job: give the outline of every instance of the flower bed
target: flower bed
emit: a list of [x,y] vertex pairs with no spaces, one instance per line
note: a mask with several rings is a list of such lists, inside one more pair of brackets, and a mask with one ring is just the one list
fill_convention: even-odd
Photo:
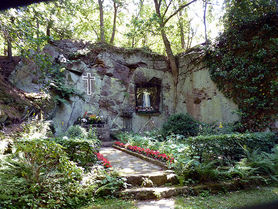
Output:
[[102,161],[102,165],[106,168],[112,167],[109,161],[105,158],[104,157],[102,154],[98,153],[96,153],[96,155],[99,161]]
[[172,163],[174,162],[174,158],[167,155],[158,151],[151,150],[147,148],[143,148],[136,146],[134,146],[122,143],[118,141],[114,143],[115,145],[120,147],[125,148],[129,150],[137,153],[142,154],[148,157],[150,157],[156,160],[159,160],[163,162],[168,162]]

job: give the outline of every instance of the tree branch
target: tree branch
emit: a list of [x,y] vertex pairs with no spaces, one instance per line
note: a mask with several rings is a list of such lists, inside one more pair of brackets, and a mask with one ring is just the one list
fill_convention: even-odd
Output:
[[159,0],[159,3],[158,0],[154,0],[155,5],[156,13],[160,19],[161,17],[160,8],[162,0]]
[[164,13],[162,16],[162,18],[164,18],[169,8],[173,1],[174,0],[170,0],[169,4],[168,4]]
[[164,27],[168,21],[179,12],[186,7],[193,3],[197,1],[198,0],[192,0],[192,1],[183,5],[182,5],[172,14],[163,22]]
[[160,10],[161,5],[162,1],[163,0],[159,0],[158,5],[158,9]]

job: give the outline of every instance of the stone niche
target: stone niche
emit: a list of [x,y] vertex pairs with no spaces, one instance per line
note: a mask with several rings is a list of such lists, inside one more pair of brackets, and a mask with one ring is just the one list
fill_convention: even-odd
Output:
[[[67,103],[56,106],[51,115],[48,119],[52,120],[57,134],[63,134],[69,126],[73,125],[75,121],[87,111],[107,118],[107,127],[102,133],[104,136],[109,130],[125,130],[137,132],[141,132],[160,128],[173,112],[173,81],[167,58],[163,56],[138,50],[128,50],[110,46],[106,47],[102,45],[92,44],[80,41],[67,40],[55,41],[52,44],[45,47],[44,52],[49,54],[54,64],[59,57],[63,56],[63,62],[66,84],[77,90],[83,97],[74,96],[70,97]],[[180,74],[178,85],[178,96],[177,113],[188,113],[198,120],[205,122],[231,122],[238,119],[237,115],[232,113],[238,108],[233,102],[226,98],[218,90],[210,78],[208,71],[202,63],[197,65],[193,63],[194,58],[200,56],[200,52],[192,50],[191,53],[185,53],[177,56]],[[25,65],[19,65],[13,73],[10,80],[19,88],[31,92],[35,92],[44,85],[35,84],[28,81],[33,79],[32,74],[28,73],[29,67]],[[92,88],[92,93],[87,95],[87,83],[84,79],[89,73],[94,79],[91,84]],[[22,74],[26,75],[22,81]]]
[[153,78],[148,82],[135,83],[135,110],[137,114],[144,114],[149,115],[156,114],[160,114],[161,88],[161,80],[157,78]]

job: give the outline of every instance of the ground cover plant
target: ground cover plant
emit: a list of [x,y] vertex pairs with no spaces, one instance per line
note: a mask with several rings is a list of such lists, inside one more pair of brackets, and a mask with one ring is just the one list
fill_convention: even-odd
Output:
[[91,140],[93,139],[84,139],[70,138],[66,138],[62,137],[64,138],[58,138],[50,139],[63,146],[63,148],[66,152],[70,159],[70,160],[75,162],[79,165],[85,168],[92,166],[97,160],[97,157],[95,153],[99,152],[100,146],[100,141],[97,139]]
[[[218,209],[226,209],[237,208],[256,205],[277,201],[278,197],[278,187],[257,187],[257,188],[249,190],[238,191],[225,193],[214,195],[210,194],[210,192],[206,191],[197,196],[185,197],[178,197],[175,201],[175,208],[180,209],[205,209],[209,208]],[[265,208],[267,206],[261,206],[261,208]]]
[[170,135],[164,141],[160,141],[149,136],[143,136],[136,134],[123,133],[117,137],[123,142],[117,142],[121,147],[126,143],[126,147],[140,147],[140,151],[150,149],[156,150],[175,159],[171,166],[178,175],[181,184],[192,184],[210,182],[218,182],[231,180],[242,181],[257,181],[257,183],[266,183],[276,179],[277,173],[277,136],[273,133],[269,132],[267,133],[226,134],[222,135],[213,135],[190,137],[186,138],[181,135]]
[[[78,208],[91,202],[100,197],[115,197],[118,190],[120,190],[125,184],[124,179],[120,178],[111,168],[110,162],[99,153],[100,144],[99,140],[90,136],[86,131],[83,138],[70,138],[63,136],[57,138],[47,137],[41,133],[35,133],[33,130],[30,135],[30,129],[35,130],[36,128],[29,127],[26,134],[21,134],[26,138],[21,138],[14,141],[11,145],[11,150],[6,154],[1,156],[0,161],[0,207],[7,208]],[[42,136],[42,139],[32,138],[33,135]],[[36,129],[38,132],[43,129]]]

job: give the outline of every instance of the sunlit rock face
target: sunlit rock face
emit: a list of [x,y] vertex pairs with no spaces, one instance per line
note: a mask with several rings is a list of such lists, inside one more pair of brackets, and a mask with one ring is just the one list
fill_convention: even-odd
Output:
[[186,111],[196,119],[207,123],[218,122],[233,122],[238,120],[239,118],[236,112],[238,108],[236,104],[231,100],[225,97],[217,88],[215,84],[211,79],[209,74],[209,70],[205,66],[204,62],[200,61],[202,58],[202,51],[198,49],[189,52],[178,55],[180,73],[184,75],[180,77],[180,81],[178,85],[179,93],[180,96],[177,108],[178,112],[182,112]]
[[[114,130],[125,129],[131,129],[135,132],[151,130],[162,127],[162,125],[173,112],[173,81],[167,60],[164,56],[138,50],[130,50],[118,48],[106,45],[94,45],[80,41],[62,40],[54,43],[45,47],[44,52],[49,54],[53,63],[60,63],[65,69],[66,84],[76,89],[81,96],[74,96],[70,97],[68,102],[57,105],[51,115],[57,134],[65,132],[68,127],[74,124],[78,117],[82,116],[86,112],[91,112],[97,115],[103,116],[107,121],[110,128]],[[191,65],[192,54],[184,54],[178,56],[180,68],[180,75],[178,87],[178,99],[177,112],[182,113],[189,113],[195,118],[204,122],[231,122],[239,118],[231,112],[237,109],[236,105],[231,101],[225,98],[217,89],[209,76],[208,70],[203,68],[202,65]],[[160,81],[160,87],[159,96],[156,95],[155,100],[159,97],[158,107],[159,111],[155,113],[150,114],[149,110],[153,110],[149,106],[146,112],[136,112],[136,103],[140,104],[139,98],[142,98],[136,92],[136,86],[154,81]],[[33,74],[28,73],[28,66],[20,65],[12,75],[10,79],[17,87],[25,91],[32,92],[37,92],[40,87],[39,83],[36,84],[35,79]],[[154,106],[154,96],[150,95],[150,106]],[[189,71],[190,67],[194,69]]]

